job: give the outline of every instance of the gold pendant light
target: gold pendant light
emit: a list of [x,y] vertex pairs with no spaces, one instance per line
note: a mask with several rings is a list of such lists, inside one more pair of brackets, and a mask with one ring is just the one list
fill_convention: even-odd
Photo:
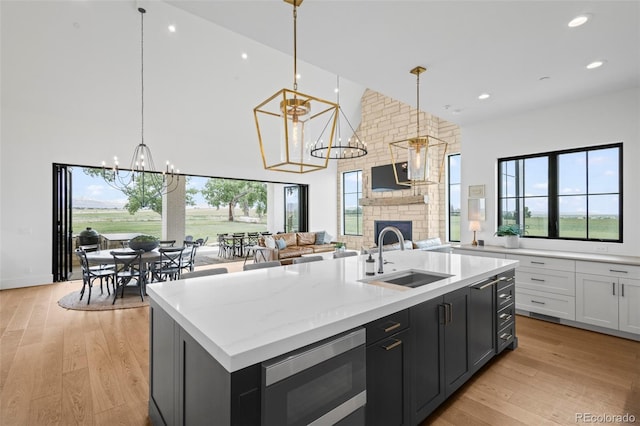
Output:
[[329,153],[334,138],[339,110],[338,104],[321,99],[314,96],[304,94],[297,91],[297,7],[302,4],[302,0],[283,0],[293,6],[294,39],[294,57],[293,90],[282,89],[264,101],[254,108],[254,115],[264,168],[268,170],[297,173],[306,173],[326,168],[328,164],[328,158],[319,158],[311,156],[311,151],[315,146],[326,145]]
[[[440,183],[444,166],[448,142],[431,135],[420,135],[420,116],[419,89],[420,75],[427,70],[423,66],[418,66],[409,71],[416,76],[417,85],[416,130],[416,136],[414,137],[392,142],[389,145],[396,182],[401,185],[411,186],[430,184],[435,184]],[[430,171],[430,158],[437,158],[439,161],[437,177],[430,177],[437,174]],[[398,169],[403,173],[399,176]]]

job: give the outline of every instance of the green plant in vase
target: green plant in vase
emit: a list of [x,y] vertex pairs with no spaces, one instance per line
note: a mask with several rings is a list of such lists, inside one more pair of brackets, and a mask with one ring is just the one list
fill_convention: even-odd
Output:
[[519,238],[524,232],[523,228],[518,224],[508,224],[506,225],[500,225],[496,231],[495,235],[499,237],[505,237],[504,248],[519,248]]
[[143,234],[135,237],[129,240],[129,248],[135,250],[139,250],[141,249],[145,251],[151,251],[159,246],[159,238],[152,236]]

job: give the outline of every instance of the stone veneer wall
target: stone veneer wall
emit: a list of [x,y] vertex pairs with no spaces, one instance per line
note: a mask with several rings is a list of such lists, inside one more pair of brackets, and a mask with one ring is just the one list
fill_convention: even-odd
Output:
[[[416,135],[416,109],[371,90],[366,90],[362,98],[362,119],[359,127],[356,131],[361,140],[367,144],[368,154],[360,158],[349,160],[338,160],[338,222],[341,234],[335,239],[347,243],[348,248],[355,249],[374,246],[374,220],[412,220],[413,241],[439,236],[445,242],[446,224],[446,179],[445,172],[438,160],[443,155],[433,156],[430,148],[430,169],[433,177],[433,172],[442,172],[441,185],[424,185],[404,190],[380,192],[371,192],[371,167],[390,164],[391,158],[388,143]],[[342,184],[341,173],[354,170],[362,170],[363,182],[363,197],[376,205],[363,206],[363,236],[348,236],[342,234]],[[458,153],[460,149],[460,130],[458,126],[426,112],[421,112],[420,119],[421,134],[427,133],[449,142],[447,153]],[[430,197],[428,204],[422,203],[410,204],[417,197],[409,198],[417,195]]]

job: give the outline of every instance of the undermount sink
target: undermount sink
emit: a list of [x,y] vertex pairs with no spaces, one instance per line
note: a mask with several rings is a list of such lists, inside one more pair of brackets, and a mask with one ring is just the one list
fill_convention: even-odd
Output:
[[439,281],[451,277],[452,275],[421,271],[412,269],[410,270],[404,271],[384,276],[366,279],[361,281],[368,283],[375,284],[383,283],[396,285],[406,287],[414,288]]

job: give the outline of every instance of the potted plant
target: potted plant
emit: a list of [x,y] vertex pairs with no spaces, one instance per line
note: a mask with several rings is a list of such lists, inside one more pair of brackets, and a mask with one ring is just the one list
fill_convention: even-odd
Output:
[[145,251],[151,251],[159,246],[159,239],[153,236],[147,235],[139,235],[129,240],[129,248],[135,250],[139,250],[141,249]]
[[345,250],[345,243],[341,242],[336,242],[335,244],[334,242],[335,249],[336,251],[341,252]]
[[523,234],[523,228],[518,224],[509,224],[507,225],[500,225],[496,231],[495,235],[499,237],[505,237],[504,244],[505,248],[519,248],[519,236]]

